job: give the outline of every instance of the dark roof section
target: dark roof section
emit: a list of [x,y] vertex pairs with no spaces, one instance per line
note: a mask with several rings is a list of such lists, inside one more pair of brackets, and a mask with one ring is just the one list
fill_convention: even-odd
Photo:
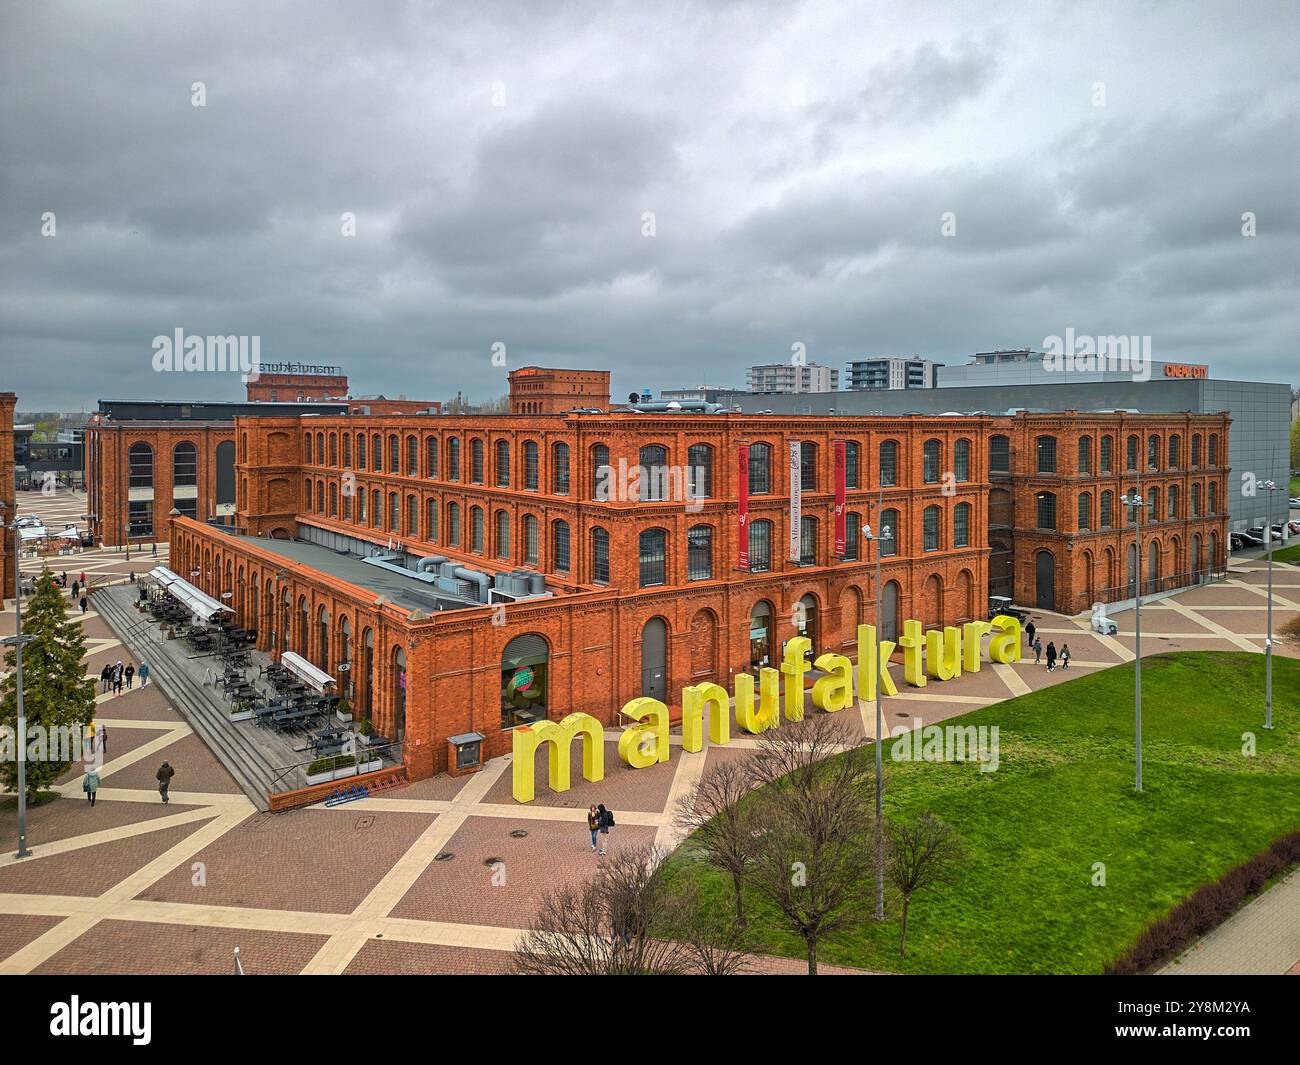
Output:
[[113,422],[140,421],[231,421],[237,417],[269,417],[311,414],[331,415],[348,413],[349,406],[346,401],[283,402],[207,401],[106,400],[101,398],[98,411]]

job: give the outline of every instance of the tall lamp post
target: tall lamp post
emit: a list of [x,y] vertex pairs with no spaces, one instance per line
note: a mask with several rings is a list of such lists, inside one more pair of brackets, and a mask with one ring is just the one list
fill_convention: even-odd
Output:
[[[882,762],[883,724],[883,694],[879,676],[876,680],[876,720],[874,748],[875,760],[875,803],[876,817],[875,834],[876,856],[876,903],[875,920],[884,920],[883,805],[883,766]],[[881,541],[888,540],[893,534],[889,526],[881,525],[878,538],[868,523],[863,528],[864,537],[869,542],[875,542],[875,617],[877,625],[883,630],[881,619],[882,595],[881,572]],[[878,506],[883,508],[883,485]]]
[[1282,490],[1273,480],[1259,482],[1258,487],[1268,492],[1269,503],[1264,530],[1267,543],[1267,631],[1265,652],[1266,664],[1266,710],[1265,729],[1272,730],[1272,672],[1273,642],[1272,637],[1273,577],[1272,501],[1275,493]]
[[[23,669],[23,645],[34,637],[22,634],[21,605],[21,577],[17,547],[18,531],[15,514],[13,524],[8,524],[0,513],[0,530],[12,529],[14,533],[15,620],[15,634],[0,641],[3,645],[15,647],[16,668],[15,673],[16,695],[16,737],[18,836],[18,847],[14,858],[23,859],[31,854],[26,844],[26,741]],[[0,512],[5,509],[5,503],[0,500]],[[0,587],[4,583],[0,575]]]
[[1140,486],[1120,497],[1120,502],[1129,507],[1134,522],[1135,536],[1134,550],[1135,558],[1135,749],[1136,774],[1135,791],[1142,792],[1142,730],[1141,707],[1141,637],[1140,618],[1142,567],[1142,555],[1140,531],[1141,525],[1140,512],[1151,505],[1140,495]]
[[128,520],[123,526],[125,537],[125,561],[130,562],[130,534],[131,524]]

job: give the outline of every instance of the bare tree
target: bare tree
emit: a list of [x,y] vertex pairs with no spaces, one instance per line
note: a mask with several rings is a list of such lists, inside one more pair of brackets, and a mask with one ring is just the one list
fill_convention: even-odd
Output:
[[701,897],[695,884],[687,882],[674,889],[671,895],[670,915],[666,923],[666,932],[683,945],[691,961],[692,971],[705,975],[735,975],[749,969],[745,950],[745,928],[742,921],[720,908],[710,906]]
[[900,955],[905,955],[905,941],[910,902],[915,893],[953,880],[965,855],[965,848],[953,829],[929,811],[924,811],[915,817],[892,820],[887,823],[889,861],[887,866],[890,879],[903,898],[899,946]]
[[730,760],[717,763],[706,770],[696,787],[680,799],[675,819],[679,828],[692,836],[692,842],[701,847],[707,862],[732,877],[736,921],[743,924],[745,920],[742,891],[743,877],[758,847],[753,819],[741,802],[752,788],[751,774],[743,762]]
[[568,885],[545,894],[538,913],[520,943],[516,957],[516,971],[530,975],[591,975],[682,974],[692,970],[691,952],[682,943],[661,934],[671,905],[670,890],[661,870],[661,855],[652,845],[615,851],[590,879],[580,885]]
[[875,816],[867,796],[870,768],[862,747],[852,745],[846,729],[827,715],[816,714],[760,735],[754,775],[767,785],[752,798],[758,846],[748,879],[754,890],[780,912],[788,929],[805,941],[810,976],[817,973],[817,944],[826,935],[866,921],[871,893],[870,875],[872,864],[867,844]]

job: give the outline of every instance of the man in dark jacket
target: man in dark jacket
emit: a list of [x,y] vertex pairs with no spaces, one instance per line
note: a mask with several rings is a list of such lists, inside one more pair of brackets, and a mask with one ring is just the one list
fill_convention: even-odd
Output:
[[615,824],[613,813],[600,803],[597,808],[597,815],[601,837],[600,841],[599,854],[604,855],[607,849],[609,829]]
[[175,772],[168,762],[164,761],[157,772],[156,777],[159,783],[159,790],[164,804],[169,802],[168,790],[170,782]]

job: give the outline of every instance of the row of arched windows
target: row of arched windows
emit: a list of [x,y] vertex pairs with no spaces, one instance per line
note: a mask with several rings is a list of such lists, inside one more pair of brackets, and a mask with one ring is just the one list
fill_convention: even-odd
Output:
[[[128,447],[128,487],[133,488],[152,488],[154,484],[154,450],[148,443],[137,441]],[[172,486],[196,486],[198,482],[198,452],[194,442],[181,441],[172,448]]]
[[[1152,434],[1146,436],[1144,466],[1147,471],[1201,468],[1202,463],[1202,434],[1196,433],[1191,437],[1190,464],[1184,450],[1180,434],[1173,433],[1164,438],[1163,447],[1160,435]],[[1102,434],[1097,445],[1097,462],[1094,470],[1093,437],[1081,436],[1077,442],[1076,472],[1082,475],[1114,473],[1114,437]],[[1046,475],[1065,471],[1058,469],[1057,437],[1050,435],[1040,435],[1035,438],[1035,472]],[[997,435],[990,439],[990,469],[996,472],[1010,472],[1009,437]],[[1124,471],[1136,471],[1144,447],[1139,434],[1130,434],[1125,441]],[[1207,465],[1212,468],[1219,466],[1219,440],[1217,432],[1207,437]]]

